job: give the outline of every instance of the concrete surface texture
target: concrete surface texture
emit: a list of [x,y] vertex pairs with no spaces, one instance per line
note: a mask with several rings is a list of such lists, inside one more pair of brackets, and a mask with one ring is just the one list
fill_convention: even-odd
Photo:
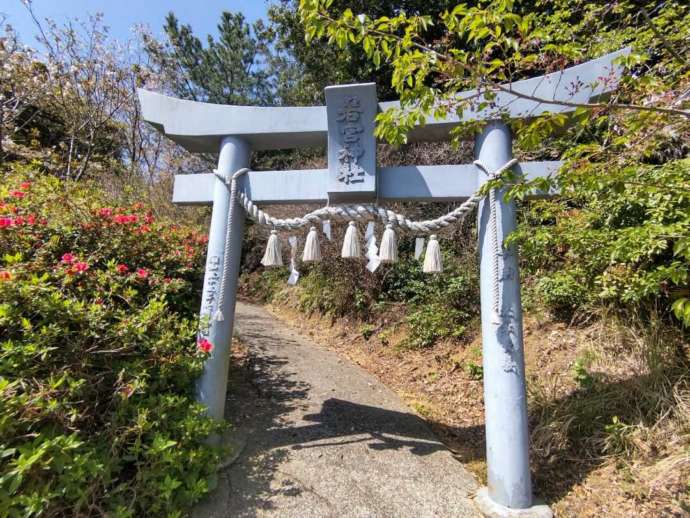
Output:
[[289,329],[260,307],[237,302],[235,331],[249,350],[248,360],[241,371],[231,369],[226,414],[234,427],[231,440],[239,454],[233,464],[220,473],[218,487],[192,514],[196,517],[300,517],[396,517],[480,517],[471,499],[479,488],[477,482],[436,438],[423,421],[408,410],[397,396],[365,371]]

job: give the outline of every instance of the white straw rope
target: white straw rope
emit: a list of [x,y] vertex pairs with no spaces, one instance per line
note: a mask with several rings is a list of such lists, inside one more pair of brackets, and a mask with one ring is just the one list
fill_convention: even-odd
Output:
[[[442,216],[431,220],[415,221],[391,210],[374,205],[350,205],[326,206],[300,217],[282,219],[276,218],[258,208],[244,192],[237,192],[237,179],[251,170],[247,168],[242,168],[233,174],[230,179],[214,171],[215,175],[226,184],[230,186],[230,202],[226,230],[224,254],[219,297],[215,319],[223,320],[224,305],[227,279],[229,276],[230,236],[236,201],[240,203],[248,216],[257,223],[275,229],[295,229],[332,219],[345,221],[362,220],[362,221],[380,219],[384,225],[389,224],[418,233],[429,233],[437,231],[463,220],[479,203],[483,197],[480,188],[457,208]],[[491,233],[493,254],[492,275],[494,320],[500,319],[499,313],[500,305],[498,256],[501,246],[498,241],[495,189],[491,189],[489,194],[490,212],[489,229]],[[517,163],[517,159],[511,159],[491,174],[481,161],[477,160],[473,163],[486,174],[489,180],[496,178]]]
[[[492,256],[491,272],[492,276],[492,313],[491,317],[493,325],[498,325],[502,324],[501,307],[502,303],[500,289],[500,272],[499,257],[502,252],[502,242],[499,242],[497,216],[496,193],[496,188],[491,188],[489,192],[489,211],[488,232],[490,233]],[[496,177],[501,172],[506,169],[517,163],[517,159],[513,159],[493,173],[490,173],[486,166],[480,160],[475,160],[474,164],[488,176],[489,180]]]
[[[325,220],[333,219],[344,221],[365,221],[379,219],[384,225],[389,224],[417,233],[432,233],[463,220],[479,203],[483,197],[480,188],[457,208],[442,216],[431,220],[418,221],[410,220],[405,216],[388,209],[374,205],[346,205],[326,206],[311,212],[301,217],[281,219],[274,217],[257,207],[244,192],[238,192],[238,200],[245,210],[248,216],[258,224],[277,229],[295,229],[310,225],[315,225]],[[511,160],[489,175],[482,163],[476,160],[474,164],[487,173],[489,180],[497,177],[517,163],[516,158]],[[233,179],[239,175],[235,173]]]
[[227,217],[222,271],[221,276],[220,290],[217,307],[214,317],[214,319],[220,321],[224,320],[224,308],[226,289],[226,284],[229,277],[229,261],[231,245],[231,232],[237,198],[237,179],[251,170],[247,168],[242,168],[233,174],[231,178],[227,178],[214,170],[214,174],[227,185],[230,184],[230,198]]

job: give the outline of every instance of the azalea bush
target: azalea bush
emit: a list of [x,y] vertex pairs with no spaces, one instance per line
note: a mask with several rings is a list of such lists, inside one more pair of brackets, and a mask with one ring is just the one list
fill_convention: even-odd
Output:
[[17,171],[7,173],[0,188],[0,516],[107,516],[175,515],[207,493],[220,453],[204,443],[208,434],[219,431],[193,399],[193,385],[213,344],[195,342],[196,318],[206,238],[190,229],[161,221],[143,204],[115,206],[96,188],[85,183],[77,185],[35,175],[30,167],[17,167]]

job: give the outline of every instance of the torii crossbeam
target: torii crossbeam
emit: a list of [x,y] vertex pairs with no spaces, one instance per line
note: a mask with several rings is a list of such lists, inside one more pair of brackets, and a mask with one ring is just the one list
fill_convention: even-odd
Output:
[[[173,203],[213,205],[201,308],[202,333],[214,346],[197,387],[198,397],[213,418],[222,419],[224,414],[230,348],[245,218],[238,201],[230,230],[227,226],[231,197],[226,182],[235,172],[249,165],[251,151],[328,144],[328,169],[292,171],[252,171],[240,178],[238,188],[256,204],[384,202],[391,201],[461,201],[472,195],[488,178],[474,165],[409,166],[382,168],[376,167],[376,144],[373,134],[375,113],[399,104],[377,102],[374,84],[327,87],[325,107],[262,107],[217,105],[181,100],[140,89],[139,94],[144,119],[190,152],[219,152],[217,174],[176,175]],[[489,203],[479,204],[478,226],[480,258],[484,388],[488,478],[488,489],[481,490],[476,500],[484,512],[511,516],[516,510],[531,510],[531,516],[551,516],[548,507],[533,505],[530,471],[519,274],[516,249],[509,247],[497,251],[488,233]],[[500,119],[533,117],[541,114],[572,111],[577,103],[585,103],[614,90],[622,70],[615,60],[629,52],[627,48],[561,71],[513,83],[482,110],[466,110],[461,117],[451,116],[439,121],[431,118],[408,135],[411,142],[447,139],[450,129],[471,119],[488,121],[475,143],[475,156],[492,172],[512,160],[512,137],[509,127]],[[497,233],[500,243],[516,228],[515,203],[498,196],[496,205]],[[554,174],[562,162],[523,162],[512,169],[528,179]],[[497,327],[490,310],[498,298],[491,273],[497,263],[499,271],[501,325]],[[219,298],[221,267],[226,262],[229,275],[224,296]],[[210,317],[219,309],[226,315],[221,321]],[[530,100],[509,91],[525,94],[544,101]],[[476,93],[464,92],[461,99]]]

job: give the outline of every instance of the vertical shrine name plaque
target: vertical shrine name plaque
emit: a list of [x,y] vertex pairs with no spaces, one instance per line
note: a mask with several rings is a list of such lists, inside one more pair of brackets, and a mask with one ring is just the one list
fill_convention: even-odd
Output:
[[375,201],[376,195],[376,143],[374,135],[374,121],[378,108],[375,83],[327,87],[325,93],[327,108],[328,132],[328,168],[329,172],[328,189],[329,201],[339,203]]

